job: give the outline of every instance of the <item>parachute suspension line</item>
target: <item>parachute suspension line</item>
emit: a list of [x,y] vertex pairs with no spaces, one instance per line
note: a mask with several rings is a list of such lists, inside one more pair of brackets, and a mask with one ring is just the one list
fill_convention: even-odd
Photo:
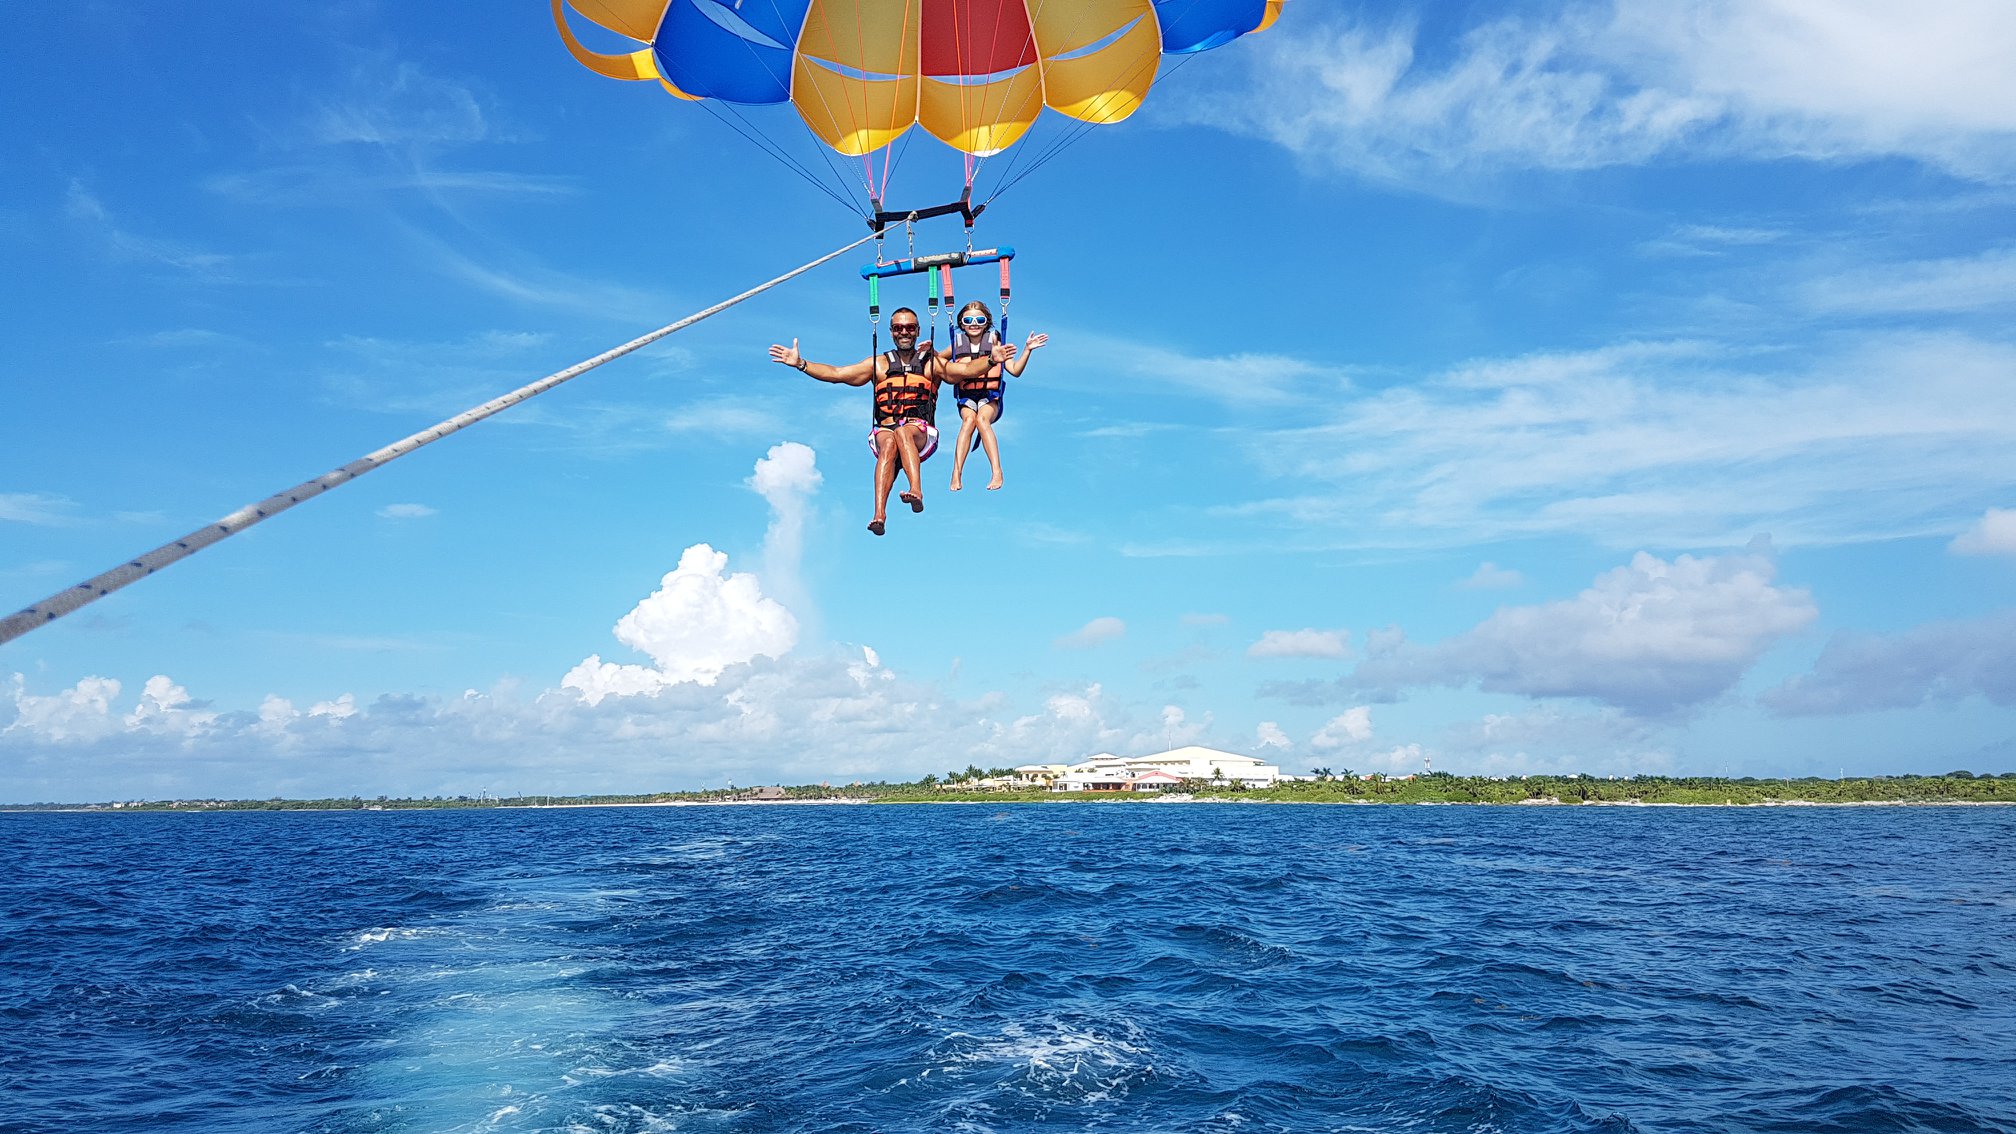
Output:
[[[1016,152],[993,190],[983,203],[983,207],[1081,140],[1095,128],[1105,123],[1096,118],[1078,120],[1065,129],[1063,136],[1029,164],[1020,174],[1010,178],[1021,159],[1023,147],[1016,147]],[[1116,89],[1125,89],[1149,66],[1159,67],[1162,56],[1152,54],[1130,69],[1116,85]],[[1157,76],[1156,83],[1171,78],[1202,52],[1191,52],[1183,55],[1164,75]],[[1174,17],[1179,19],[1197,5],[1201,0],[1190,0],[1183,10]]]
[[[1029,110],[1033,101],[1036,105],[1037,111],[1036,118],[1041,118],[1046,86],[1045,82],[1041,81],[1029,86],[1015,106],[1012,115],[1004,113],[996,116],[1020,120]],[[1033,10],[1027,12],[1033,40],[1034,28],[1041,21],[1049,0],[1037,0]],[[1014,151],[1008,162],[1008,171],[1012,172],[1020,160],[1021,153],[1030,143],[1025,142],[1009,147]],[[974,180],[991,159],[991,157],[977,159],[968,178],[969,189]],[[1041,73],[1043,65],[1039,52],[1039,59],[1035,65]],[[1002,107],[1005,112],[1007,102],[1004,96]],[[1001,179],[997,178],[997,186]]]
[[819,179],[804,166],[790,158],[775,141],[764,135],[745,119],[732,103],[722,104],[741,125],[732,122],[713,106],[713,99],[702,99],[697,102],[719,121],[728,126],[762,151],[853,213],[861,215],[859,206],[838,193],[829,185]]
[[[828,148],[801,115],[793,114],[794,118],[833,177],[836,184],[847,186],[851,181],[834,162]],[[791,76],[779,74],[767,58],[757,51],[753,42],[737,35],[750,57],[780,86],[788,91],[794,87]],[[811,89],[817,94],[829,120],[839,121],[818,84],[811,84]],[[781,26],[787,24],[777,0],[768,0],[768,5]],[[875,195],[870,184],[867,196],[872,199]],[[736,0],[735,7],[740,9],[742,0]],[[879,207],[871,205],[870,212]]]
[[[985,203],[989,203],[1025,178],[1031,175],[1105,123],[1095,118],[1075,121],[1061,139],[1054,143],[1015,177],[997,186]],[[1200,53],[1183,55],[1158,81],[1165,81],[1172,77]],[[1126,80],[1130,82],[1144,69],[1145,64],[1138,64],[1128,74]],[[1158,64],[1161,57],[1152,57]]]
[[871,234],[719,303],[446,420],[313,479],[242,508],[206,526],[0,620],[0,644],[12,640],[260,522],[378,468],[395,459],[467,427],[767,291],[847,253],[873,239]]

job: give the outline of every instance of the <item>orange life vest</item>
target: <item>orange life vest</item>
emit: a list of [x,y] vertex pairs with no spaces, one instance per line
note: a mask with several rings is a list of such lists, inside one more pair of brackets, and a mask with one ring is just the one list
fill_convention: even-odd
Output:
[[873,422],[876,428],[891,428],[906,420],[916,420],[935,426],[938,386],[937,380],[926,373],[927,355],[916,351],[909,352],[910,358],[901,357],[905,352],[893,350],[883,354],[886,365],[884,373],[876,382],[873,395]]
[[[985,401],[1000,397],[1003,389],[1003,367],[996,363],[978,377],[955,379],[955,393],[958,398]],[[954,331],[951,359],[955,363],[991,354],[992,348],[1000,342],[995,332],[991,329],[983,334],[980,344],[975,345],[964,332]]]

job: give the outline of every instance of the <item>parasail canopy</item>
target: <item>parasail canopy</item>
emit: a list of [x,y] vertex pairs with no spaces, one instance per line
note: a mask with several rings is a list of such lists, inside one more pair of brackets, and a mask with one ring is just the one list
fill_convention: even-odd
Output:
[[[845,155],[864,155],[888,145],[915,125],[954,148],[980,158],[1005,150],[1028,132],[1044,108],[1095,125],[1119,121],[1137,111],[1155,80],[1161,56],[1199,53],[1273,24],[1286,0],[551,0],[555,21],[570,52],[584,65],[610,78],[657,81],[678,98],[744,104],[790,103],[818,141]],[[604,54],[584,47],[570,26],[567,11],[640,45],[628,53]]]

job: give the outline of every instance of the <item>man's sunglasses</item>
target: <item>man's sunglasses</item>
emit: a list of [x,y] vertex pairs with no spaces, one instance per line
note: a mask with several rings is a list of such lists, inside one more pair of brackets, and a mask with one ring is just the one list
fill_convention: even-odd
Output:
[[918,333],[920,329],[920,324],[909,324],[905,325],[891,324],[890,329],[892,335],[898,335],[905,334],[914,335]]

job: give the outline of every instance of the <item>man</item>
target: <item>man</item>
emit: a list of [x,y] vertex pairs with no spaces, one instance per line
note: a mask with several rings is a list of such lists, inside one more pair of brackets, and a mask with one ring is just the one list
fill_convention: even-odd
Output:
[[921,327],[916,311],[905,307],[891,313],[890,332],[896,348],[845,367],[808,362],[800,355],[796,338],[789,348],[774,344],[768,349],[771,361],[797,369],[821,381],[854,386],[873,384],[871,450],[876,457],[873,518],[867,527],[876,537],[885,534],[887,500],[899,462],[910,487],[898,497],[915,512],[922,512],[921,463],[935,452],[939,436],[934,421],[940,382],[985,374],[993,365],[1013,358],[1017,349],[1007,344],[996,346],[989,354],[949,363],[938,358],[929,343],[918,344]]

